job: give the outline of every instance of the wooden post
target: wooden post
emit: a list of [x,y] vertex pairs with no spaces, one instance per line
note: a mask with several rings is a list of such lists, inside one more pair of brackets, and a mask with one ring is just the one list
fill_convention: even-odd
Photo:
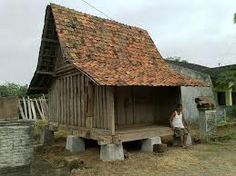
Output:
[[25,119],[28,119],[28,115],[27,110],[26,101],[24,97],[23,96],[23,101],[24,109]]
[[111,134],[114,135],[115,135],[115,120],[114,105],[114,94],[113,87],[107,87],[107,114],[109,119],[110,125]]
[[81,90],[81,100],[80,98],[81,102],[81,127],[84,127],[84,123],[85,119],[84,121],[85,115],[85,103],[84,98],[85,100],[84,89],[84,75],[81,75],[80,80],[81,78],[80,82],[81,80],[80,84]]
[[36,104],[37,109],[42,119],[43,119],[43,115],[41,110],[37,99],[34,99],[34,100]]
[[87,109],[88,107],[87,111],[86,122],[86,126],[87,128],[91,128],[93,127],[94,113],[94,87],[93,85],[90,81],[86,83],[87,88],[88,92],[87,90],[88,101],[87,104],[88,102]]
[[22,119],[26,119],[25,115],[22,108],[21,102],[22,101],[18,100],[18,104],[21,116],[22,116]]
[[36,112],[35,109],[34,102],[35,101],[31,100],[31,106],[33,115],[33,119],[36,120],[37,120]]
[[69,93],[70,91],[69,99],[70,99],[69,103],[70,101],[69,106],[70,116],[69,117],[70,121],[70,125],[72,125],[73,127],[74,123],[73,121],[74,117],[74,113],[73,98],[73,76],[70,76],[69,79]]
[[[39,106],[40,104],[42,114],[42,118],[45,118],[45,113],[44,108],[42,103],[42,99],[40,97],[38,100],[39,102]],[[53,116],[56,114],[54,112]],[[54,97],[53,96],[53,98],[54,98]],[[55,117],[53,117],[53,118],[54,118]]]
[[72,109],[74,109],[73,114],[74,112],[73,121],[73,125],[76,126],[77,126],[77,117],[78,119],[77,114],[77,100],[76,102],[77,98],[77,76],[76,74],[73,78],[73,104],[74,108]]
[[81,93],[80,95],[81,91],[81,87],[80,80],[81,77],[79,73],[77,76],[77,81],[76,82],[78,91],[77,89],[77,94],[78,92],[76,99],[77,97],[77,118],[76,116],[77,122],[77,126],[81,126]]
[[28,109],[29,115],[29,119],[32,119],[32,115],[31,106],[31,101],[28,96],[27,101]]

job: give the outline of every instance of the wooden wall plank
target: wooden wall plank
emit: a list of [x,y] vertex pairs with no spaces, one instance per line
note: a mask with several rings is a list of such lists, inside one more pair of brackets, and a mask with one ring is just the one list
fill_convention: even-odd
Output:
[[77,99],[77,103],[78,101],[77,108],[77,126],[81,126],[81,93],[80,95],[81,91],[80,77],[81,77],[79,73],[77,76],[77,87],[78,85],[77,89],[78,88],[77,92],[78,90],[77,94],[78,92]]
[[103,92],[102,96],[103,104],[103,110],[104,124],[103,129],[109,129],[108,119],[109,120],[108,118],[107,111],[108,108],[107,107],[107,97],[106,99],[107,95],[106,92],[107,94],[106,87],[103,87]]
[[74,125],[73,118],[74,120],[74,113],[72,112],[74,112],[73,97],[73,76],[71,76],[69,77],[70,81],[70,91],[69,89],[70,95],[70,125]]
[[84,80],[84,75],[81,75],[81,87],[80,85],[81,89],[81,100],[80,98],[81,102],[81,127],[84,127],[85,117],[85,100],[84,102],[85,95],[83,94],[85,94],[84,90],[85,92],[85,88],[84,85],[85,87]]
[[69,100],[70,102],[69,95],[69,77],[66,77],[66,118],[65,116],[66,120],[66,124],[69,125],[70,123],[70,117],[69,119],[70,116],[69,107],[70,109],[69,104]]
[[100,92],[98,92],[99,106],[99,118],[100,116],[99,123],[99,128],[103,128],[103,112],[102,99],[102,95],[101,97],[102,93],[102,88],[100,85],[98,91]]
[[92,126],[92,128],[95,128],[96,124],[96,119],[97,121],[96,116],[96,86],[94,86],[94,109],[92,110],[94,110],[93,114],[94,114]]
[[59,79],[59,85],[60,89],[59,87],[60,91],[60,118],[59,123],[62,124],[63,124],[63,116],[64,112],[62,111],[64,111],[63,106],[64,102],[63,104],[63,91],[62,93],[63,89],[63,79]]
[[55,122],[59,121],[60,117],[60,113],[61,115],[60,110],[60,101],[59,97],[60,99],[59,85],[59,80],[56,80],[56,97],[57,109],[57,113],[55,121],[57,121]]
[[65,95],[64,90],[64,79],[62,76],[61,81],[61,101],[62,107],[61,105],[62,111],[62,116],[60,124],[66,124],[64,122],[65,112],[64,105],[65,107],[64,93]]
[[74,121],[73,122],[74,126],[77,126],[77,76],[76,74],[73,78],[73,95],[74,109],[74,113],[73,111],[74,115],[74,120],[73,118]]
[[87,93],[87,111],[86,122],[86,126],[87,128],[91,128],[93,127],[94,115],[94,88],[92,83],[88,81],[86,81]]
[[114,94],[113,87],[107,87],[107,103],[108,101],[107,105],[108,104],[107,108],[107,112],[109,119],[109,121],[110,125],[109,125],[111,132],[112,135],[115,135],[115,120],[114,105]]
[[95,128],[99,128],[100,117],[99,110],[99,100],[98,91],[99,87],[97,86],[95,86],[95,95],[96,99],[95,97],[96,101],[95,99],[96,104],[95,102],[96,106],[95,104],[96,108],[95,107],[96,110],[96,118],[95,122],[96,120]]
[[66,94],[67,90],[66,92],[66,78],[64,78],[63,81],[63,98],[64,96],[63,101],[64,99],[63,103],[64,113],[63,119],[63,123],[66,124],[67,120],[66,121],[67,114],[66,105],[67,101]]

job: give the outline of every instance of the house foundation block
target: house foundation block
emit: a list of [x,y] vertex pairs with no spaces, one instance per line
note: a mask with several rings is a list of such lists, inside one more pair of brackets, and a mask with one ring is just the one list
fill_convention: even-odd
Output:
[[158,135],[157,137],[155,137],[143,140],[141,146],[141,151],[148,152],[153,152],[153,145],[156,144],[161,144],[162,142],[161,143],[161,139]]
[[67,135],[66,148],[66,149],[70,151],[71,152],[80,152],[85,151],[85,143],[83,138],[79,138],[78,136],[69,135],[68,137]]
[[124,154],[123,145],[121,144],[107,144],[105,145],[101,145],[100,152],[100,159],[104,161],[111,161],[120,160],[124,160]]
[[49,128],[47,127],[43,127],[45,128],[41,129],[40,140],[40,144],[45,145],[46,145],[54,143],[54,131],[49,130]]

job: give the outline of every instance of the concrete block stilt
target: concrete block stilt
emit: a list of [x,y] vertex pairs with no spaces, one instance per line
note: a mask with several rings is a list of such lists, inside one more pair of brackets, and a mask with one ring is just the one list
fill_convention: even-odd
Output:
[[124,160],[124,154],[123,145],[121,144],[107,144],[105,145],[101,145],[100,152],[100,159],[104,161],[111,161],[120,160]]
[[141,146],[141,151],[148,152],[153,152],[153,145],[156,144],[161,144],[162,142],[161,143],[161,139],[158,135],[157,137],[155,137],[143,140]]
[[48,127],[44,127],[46,128],[41,129],[40,140],[40,144],[45,145],[51,144],[54,143],[54,131],[49,130]]
[[85,151],[85,144],[84,139],[77,136],[69,135],[68,137],[67,135],[66,148],[66,149],[70,151],[71,152],[80,152]]

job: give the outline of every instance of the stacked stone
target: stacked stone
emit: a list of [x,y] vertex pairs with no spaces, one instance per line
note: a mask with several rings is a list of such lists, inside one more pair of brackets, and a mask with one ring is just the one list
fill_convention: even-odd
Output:
[[18,121],[14,122],[8,121],[2,121],[0,124],[0,175],[9,176],[13,176],[17,175],[26,176],[30,175],[30,167],[32,160],[32,154],[33,150],[32,143],[33,145],[32,130],[32,123],[28,121]]

